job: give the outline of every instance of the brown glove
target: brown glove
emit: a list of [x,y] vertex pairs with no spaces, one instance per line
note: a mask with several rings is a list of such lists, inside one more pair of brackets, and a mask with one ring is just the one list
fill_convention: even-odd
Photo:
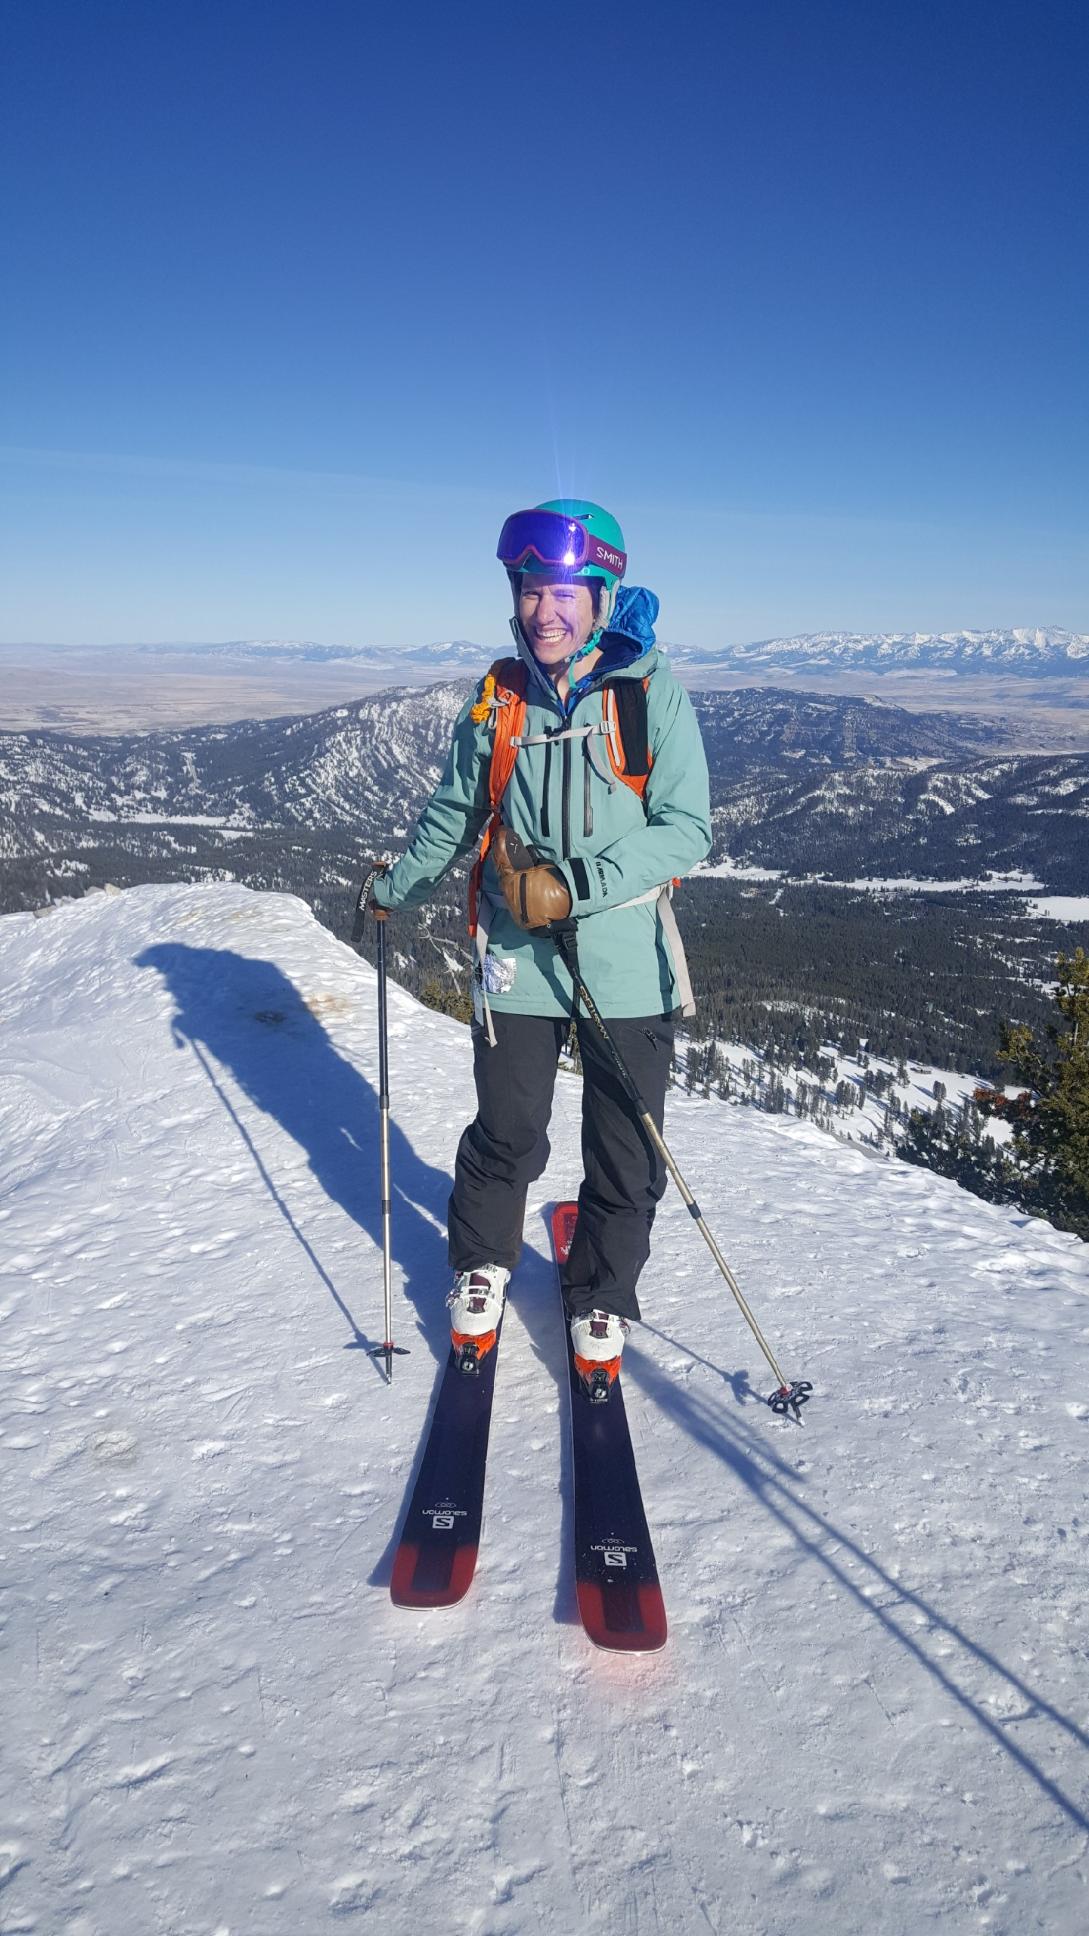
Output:
[[[567,918],[571,911],[571,897],[563,878],[551,865],[533,864],[519,839],[503,826],[496,835],[492,848],[496,871],[509,910],[516,923],[524,929],[537,929]],[[519,852],[529,861],[529,865],[516,865]]]

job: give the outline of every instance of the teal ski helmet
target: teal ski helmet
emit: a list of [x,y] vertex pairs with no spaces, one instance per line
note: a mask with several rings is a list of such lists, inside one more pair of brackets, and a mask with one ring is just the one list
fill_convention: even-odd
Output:
[[576,581],[604,584],[606,597],[596,597],[597,619],[595,638],[606,628],[614,610],[617,591],[627,565],[624,536],[617,520],[601,506],[589,501],[568,498],[546,501],[527,511],[514,513],[505,521],[496,553],[509,572],[516,600],[522,575],[562,574]]

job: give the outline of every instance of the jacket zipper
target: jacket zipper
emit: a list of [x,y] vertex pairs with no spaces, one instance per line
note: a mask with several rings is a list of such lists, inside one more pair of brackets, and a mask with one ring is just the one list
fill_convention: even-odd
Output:
[[583,742],[584,764],[584,836],[588,838],[593,834],[593,816],[591,796],[591,761],[587,752],[588,742]]
[[569,857],[571,844],[570,819],[570,803],[569,798],[571,774],[571,739],[565,738],[562,743],[563,750],[562,771],[562,835],[561,856],[565,859]]
[[548,837],[550,829],[549,810],[549,798],[551,775],[552,751],[552,740],[550,736],[546,741],[543,794],[541,817],[541,832],[543,837]]

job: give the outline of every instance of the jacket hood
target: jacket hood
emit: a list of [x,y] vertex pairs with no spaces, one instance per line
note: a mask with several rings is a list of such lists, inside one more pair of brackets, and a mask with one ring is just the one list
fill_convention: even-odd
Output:
[[618,590],[615,606],[609,625],[600,642],[602,657],[595,668],[593,677],[601,676],[603,666],[607,674],[622,670],[651,651],[656,642],[655,624],[659,611],[659,600],[653,592],[644,587],[622,585]]

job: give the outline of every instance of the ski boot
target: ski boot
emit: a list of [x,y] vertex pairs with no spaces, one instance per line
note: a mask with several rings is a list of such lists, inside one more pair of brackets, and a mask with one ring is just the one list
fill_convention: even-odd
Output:
[[495,1345],[510,1275],[509,1270],[497,1264],[486,1264],[458,1274],[453,1288],[446,1300],[450,1313],[452,1345],[460,1372],[469,1375],[476,1373],[482,1360]]
[[625,1339],[630,1328],[628,1322],[612,1313],[597,1310],[571,1318],[570,1331],[576,1369],[591,1403],[600,1404],[608,1401],[612,1385],[618,1375]]

